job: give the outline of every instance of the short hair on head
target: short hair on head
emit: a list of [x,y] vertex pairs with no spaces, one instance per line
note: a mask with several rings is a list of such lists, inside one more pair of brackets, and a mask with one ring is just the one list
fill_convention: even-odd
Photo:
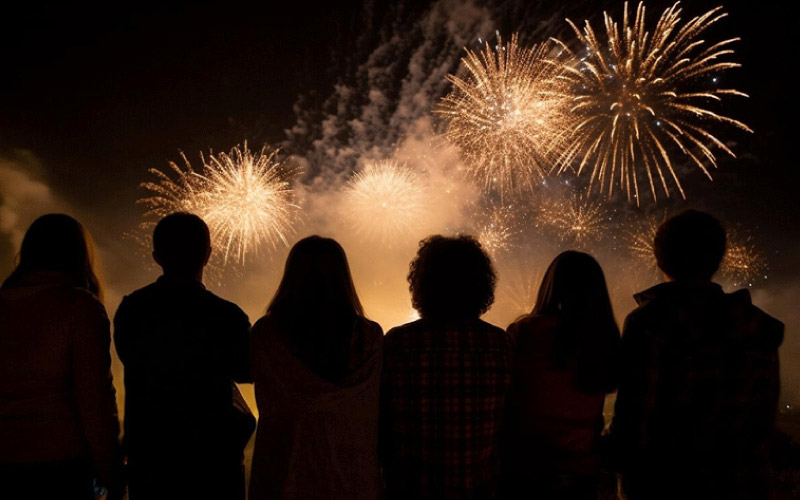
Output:
[[496,284],[496,273],[489,257],[475,238],[465,235],[450,237],[435,235],[421,241],[419,250],[410,265],[409,281],[413,307],[418,311],[421,317],[448,320],[465,320],[476,319],[488,310],[494,300],[494,292]]
[[166,216],[157,223],[153,233],[153,243],[154,253],[165,272],[190,273],[196,273],[205,265],[210,246],[210,235],[208,227],[204,221],[196,215],[184,212],[177,212]]
[[677,280],[709,280],[718,269],[726,251],[726,233],[720,222],[710,214],[695,210],[687,210],[669,219],[658,228],[654,241],[654,252],[659,268],[668,276]]

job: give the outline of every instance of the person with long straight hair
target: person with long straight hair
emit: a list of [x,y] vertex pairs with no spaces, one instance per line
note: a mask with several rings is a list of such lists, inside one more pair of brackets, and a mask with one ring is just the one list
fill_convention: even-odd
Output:
[[94,499],[93,481],[109,490],[109,500],[121,498],[124,488],[121,471],[122,459],[118,441],[119,427],[115,395],[110,369],[110,325],[101,298],[101,287],[94,269],[92,245],[88,234],[77,220],[65,214],[47,214],[36,219],[25,233],[16,267],[0,288],[0,498],[6,500],[51,498],[85,500]]
[[594,258],[583,252],[565,251],[555,258],[544,275],[533,310],[506,329],[515,342],[515,369],[503,442],[503,471],[505,496],[517,498],[520,491],[528,491],[531,498],[575,500],[596,498],[598,463],[597,445],[603,426],[603,409],[605,396],[616,388],[616,363],[620,338],[602,269]]
[[307,499],[311,498],[373,500],[380,496],[381,482],[377,453],[378,401],[383,335],[380,325],[365,318],[352,278],[344,250],[334,239],[312,236],[301,240],[292,248],[287,258],[283,277],[265,315],[252,327],[251,364],[259,416],[251,476],[250,499]]

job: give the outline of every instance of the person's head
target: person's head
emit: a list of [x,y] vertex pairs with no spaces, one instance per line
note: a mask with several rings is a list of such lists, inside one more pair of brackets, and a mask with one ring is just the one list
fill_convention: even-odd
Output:
[[494,300],[494,292],[496,284],[496,274],[490,259],[477,240],[470,236],[463,235],[454,237],[435,235],[421,241],[419,250],[411,263],[408,278],[412,299],[412,304],[422,318],[455,321],[477,319],[488,310]]
[[102,290],[94,268],[93,246],[89,234],[77,220],[65,214],[47,214],[36,219],[25,233],[19,253],[17,266],[2,286],[11,285],[24,274],[37,271],[52,271],[61,273],[69,277],[73,286],[85,289],[102,299]]
[[573,315],[580,314],[590,308],[602,309],[604,314],[613,318],[610,300],[603,271],[599,264],[591,255],[576,251],[565,251],[558,255],[550,264],[546,271],[539,288],[533,314],[557,315]]
[[165,275],[169,275],[188,278],[198,278],[202,276],[202,269],[207,264],[211,250],[209,229],[204,221],[196,215],[182,212],[178,212],[166,216],[157,223],[153,233],[153,258],[162,268]]
[[709,281],[719,267],[726,251],[726,232],[718,220],[709,214],[694,210],[687,210],[669,219],[658,228],[654,241],[654,252],[658,266],[670,279],[684,281]]
[[363,310],[355,289],[345,251],[338,242],[332,239],[314,235],[300,240],[292,247],[287,258],[282,279],[274,296],[266,312],[291,320],[310,315],[323,316],[363,316]]
[[287,258],[283,276],[276,292],[267,308],[267,315],[278,325],[278,334],[292,354],[305,363],[312,371],[329,380],[337,380],[346,374],[352,360],[350,347],[358,318],[363,316],[363,310],[355,289],[346,255],[341,245],[334,240],[314,235],[303,239],[294,245]]
[[554,343],[553,361],[558,365],[568,365],[573,358],[576,362],[576,383],[579,389],[589,392],[610,392],[616,385],[615,368],[619,334],[619,329],[615,319],[603,271],[599,264],[590,254],[574,251],[565,251],[556,257],[545,272],[532,313],[558,318],[559,327]]

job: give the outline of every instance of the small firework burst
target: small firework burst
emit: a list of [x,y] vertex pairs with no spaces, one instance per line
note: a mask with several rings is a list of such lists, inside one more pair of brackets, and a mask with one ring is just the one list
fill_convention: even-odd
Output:
[[483,247],[492,257],[496,257],[500,253],[507,251],[513,247],[514,238],[521,232],[517,222],[516,214],[511,205],[501,206],[491,208],[483,217],[477,218],[484,221],[479,226],[476,237]]
[[644,3],[639,3],[635,16],[630,18],[626,2],[621,25],[604,13],[606,39],[601,41],[588,21],[582,31],[568,20],[583,48],[575,53],[566,44],[557,41],[568,55],[564,77],[573,96],[571,108],[578,120],[572,136],[559,161],[561,171],[576,168],[578,174],[588,167],[591,171],[589,190],[606,191],[611,198],[616,187],[626,192],[627,198],[640,202],[640,184],[649,187],[653,200],[657,200],[657,184],[670,197],[669,177],[681,195],[686,198],[675,167],[675,154],[680,153],[711,179],[708,165],[717,167],[716,149],[734,157],[734,152],[711,130],[713,125],[725,125],[751,132],[742,122],[710,110],[710,106],[732,96],[747,96],[742,92],[719,85],[720,72],[741,66],[726,59],[734,52],[729,48],[736,38],[710,44],[701,38],[708,28],[727,15],[718,7],[682,23],[678,3],[665,10],[655,26],[646,26]]
[[649,269],[655,272],[658,269],[654,253],[654,241],[656,233],[663,220],[653,216],[647,218],[625,233],[625,237],[626,247],[638,268]]
[[174,212],[195,213],[209,225],[213,248],[220,250],[223,265],[231,261],[243,264],[249,255],[257,254],[264,245],[275,248],[280,244],[288,244],[287,237],[297,216],[298,207],[293,203],[293,192],[282,164],[276,159],[277,151],[264,148],[259,152],[252,153],[245,142],[243,148],[235,147],[229,153],[211,154],[207,160],[201,155],[203,166],[200,171],[195,171],[185,156],[181,155],[186,166],[182,168],[173,162],[169,162],[170,174],[153,168],[148,171],[157,177],[156,182],[143,182],[142,186],[153,194],[138,201],[148,207],[145,217],[160,218]]
[[604,232],[609,222],[609,215],[606,209],[599,203],[585,196],[576,195],[563,199],[544,201],[540,204],[535,220],[537,226],[555,232],[561,242],[581,248],[585,248],[589,245],[600,241],[604,236]]
[[728,232],[726,253],[720,266],[720,272],[723,278],[733,286],[753,286],[754,283],[767,279],[768,267],[765,257],[758,249],[752,236],[744,231],[735,230]]
[[429,204],[427,200],[428,190],[421,178],[405,165],[392,160],[371,161],[350,180],[344,191],[344,201],[341,213],[356,233],[361,237],[384,244],[390,244],[395,241],[405,241],[421,232],[426,226],[425,216],[429,208]]
[[562,66],[547,58],[548,48],[545,44],[522,49],[519,45],[515,34],[505,46],[499,36],[497,44],[493,49],[487,42],[482,52],[468,51],[462,62],[467,71],[466,80],[452,74],[448,76],[454,87],[452,92],[441,100],[433,112],[446,121],[445,138],[461,152],[466,173],[482,182],[486,190],[498,191],[501,195],[529,190],[549,171],[559,143],[568,127],[567,123],[569,98],[565,96],[563,80],[557,78],[562,72]]
[[532,272],[526,269],[513,273],[509,274],[507,278],[503,280],[503,285],[501,289],[502,297],[508,301],[512,307],[514,312],[520,315],[530,313],[535,305],[538,292],[543,276],[541,270]]

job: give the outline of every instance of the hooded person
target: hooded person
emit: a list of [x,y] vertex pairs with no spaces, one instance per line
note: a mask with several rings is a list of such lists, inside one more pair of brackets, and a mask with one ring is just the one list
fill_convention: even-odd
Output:
[[311,498],[373,500],[380,496],[381,483],[377,452],[379,392],[383,334],[379,325],[365,318],[352,279],[344,250],[335,240],[313,236],[300,240],[290,251],[281,283],[264,316],[252,328],[251,364],[259,415],[251,477],[250,499],[306,499]]

